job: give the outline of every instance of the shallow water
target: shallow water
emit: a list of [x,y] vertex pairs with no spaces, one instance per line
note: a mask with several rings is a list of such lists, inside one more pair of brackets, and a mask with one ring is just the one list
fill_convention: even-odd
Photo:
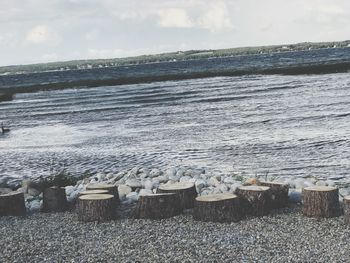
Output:
[[0,119],[11,127],[11,132],[0,137],[0,175],[16,178],[44,176],[65,167],[74,174],[86,171],[115,171],[137,165],[160,167],[174,165],[196,165],[226,171],[231,170],[252,174],[259,174],[303,176],[312,175],[327,177],[338,175],[347,176],[350,166],[350,73],[324,75],[284,76],[279,75],[259,76],[222,77],[192,80],[160,82],[156,83],[41,92],[16,95],[13,101],[0,103]]

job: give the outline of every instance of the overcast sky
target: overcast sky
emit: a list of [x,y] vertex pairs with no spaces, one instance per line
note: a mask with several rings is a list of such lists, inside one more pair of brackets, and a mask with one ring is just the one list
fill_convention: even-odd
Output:
[[0,0],[0,65],[21,64],[91,58],[109,58],[192,49],[211,49],[272,44],[293,43],[307,41],[329,41],[350,39],[350,0],[344,0],[14,0],[13,0]]

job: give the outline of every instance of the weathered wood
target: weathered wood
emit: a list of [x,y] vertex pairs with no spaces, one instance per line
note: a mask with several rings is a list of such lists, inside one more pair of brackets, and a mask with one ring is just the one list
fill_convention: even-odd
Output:
[[264,186],[260,186],[253,185],[249,186],[242,186],[237,188],[236,191],[237,196],[239,196],[241,200],[241,205],[243,213],[244,214],[258,216],[263,216],[268,214],[271,208],[270,191],[270,187]]
[[101,222],[110,221],[116,217],[116,208],[115,197],[110,194],[86,194],[88,195],[83,195],[78,198],[79,205],[77,211],[79,221],[89,222],[94,221]]
[[233,194],[225,193],[223,194],[216,194],[204,196],[197,197],[195,200],[194,212],[193,216],[195,220],[201,221],[220,222],[236,222],[240,220],[242,216],[242,213],[240,203],[238,196]]
[[24,198],[24,194],[21,192],[11,192],[11,193],[0,195],[0,216],[25,216],[26,214],[26,210]]
[[79,192],[79,196],[83,195],[92,194],[109,194],[108,190],[87,190],[85,191]]
[[302,192],[303,214],[309,217],[320,217],[318,218],[327,217],[325,218],[338,216],[340,213],[340,208],[339,199],[338,188],[334,187],[324,186],[314,186],[308,187],[303,189]]
[[110,184],[88,184],[86,188],[86,190],[104,190],[108,191],[108,193],[114,196],[114,200],[118,206],[120,203],[120,201],[118,191],[118,187],[114,185]]
[[186,209],[193,208],[194,206],[195,198],[197,197],[197,193],[194,184],[189,182],[180,182],[178,183],[170,184],[166,184],[160,185],[158,189],[157,188],[157,193],[174,193],[178,195],[180,202],[181,209]]
[[55,187],[51,187],[44,189],[43,194],[43,211],[46,212],[63,212],[67,210],[68,208],[68,204],[66,196],[65,188],[63,187],[59,187],[53,186]]
[[344,212],[344,220],[346,224],[350,224],[350,196],[347,196],[343,198]]
[[272,182],[260,181],[257,185],[270,187],[270,190],[271,208],[274,209],[282,208],[288,206],[289,200],[288,194],[289,190],[289,188],[288,184],[280,183],[276,182]]
[[141,195],[140,194],[135,211],[135,218],[154,219],[160,219],[172,217],[181,213],[182,211],[179,201],[178,195],[174,193],[157,193],[159,194]]

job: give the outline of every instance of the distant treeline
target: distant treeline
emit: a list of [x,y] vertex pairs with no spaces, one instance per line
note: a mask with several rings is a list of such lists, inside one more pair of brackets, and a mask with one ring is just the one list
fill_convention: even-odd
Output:
[[104,67],[111,67],[129,65],[133,65],[149,63],[155,63],[173,61],[180,61],[198,59],[247,55],[273,53],[279,52],[298,51],[314,49],[331,48],[341,48],[350,47],[350,40],[339,42],[327,42],[315,43],[309,42],[286,45],[263,46],[255,47],[248,47],[224,49],[212,50],[194,50],[173,52],[153,55],[145,55],[133,57],[108,59],[80,60],[61,62],[46,63],[27,65],[10,66],[0,67],[0,74],[28,73],[37,72],[59,70],[65,70],[84,69]]

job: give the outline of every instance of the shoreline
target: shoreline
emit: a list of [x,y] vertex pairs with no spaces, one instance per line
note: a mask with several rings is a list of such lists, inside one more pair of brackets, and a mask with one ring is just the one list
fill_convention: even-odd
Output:
[[193,221],[190,209],[186,214],[163,220],[153,220],[131,219],[124,216],[120,219],[101,224],[91,223],[82,223],[78,221],[75,214],[71,212],[59,213],[37,213],[26,218],[4,217],[0,218],[0,245],[2,249],[0,256],[0,262],[41,262],[45,261],[56,262],[68,261],[75,262],[132,262],[136,261],[147,262],[199,262],[307,262],[346,262],[350,256],[350,246],[348,240],[350,236],[350,227],[344,224],[342,216],[328,219],[322,219],[308,218],[301,215],[300,206],[293,206],[288,208],[272,211],[270,215],[258,218],[246,218],[236,223],[215,223]]

